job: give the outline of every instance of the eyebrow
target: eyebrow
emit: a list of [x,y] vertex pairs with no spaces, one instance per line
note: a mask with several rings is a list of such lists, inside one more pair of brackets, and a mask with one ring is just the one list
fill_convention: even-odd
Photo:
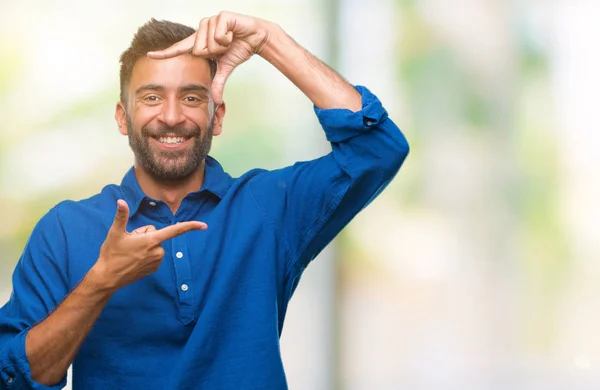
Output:
[[[208,88],[198,84],[190,84],[179,88],[179,92],[192,92],[207,93],[209,92]],[[166,87],[154,84],[147,84],[140,87],[136,89],[135,94],[138,95],[141,93],[148,91],[163,92]]]
[[208,88],[205,87],[201,85],[195,84],[192,84],[181,87],[179,90],[181,92],[194,92],[207,93],[209,92]]

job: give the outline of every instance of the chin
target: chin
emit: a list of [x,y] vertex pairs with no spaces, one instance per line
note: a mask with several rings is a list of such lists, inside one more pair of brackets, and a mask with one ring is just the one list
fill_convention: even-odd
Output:
[[147,170],[154,176],[159,179],[167,181],[178,181],[186,179],[194,175],[200,169],[201,165],[195,167],[183,166],[179,166],[175,167],[172,165],[164,165],[157,169],[153,169]]

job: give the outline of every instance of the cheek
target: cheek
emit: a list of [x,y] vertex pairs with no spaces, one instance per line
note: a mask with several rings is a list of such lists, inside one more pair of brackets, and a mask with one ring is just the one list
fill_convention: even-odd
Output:
[[184,109],[184,114],[187,119],[202,129],[206,128],[207,120],[209,114],[206,108],[193,108],[187,107],[189,108]]
[[134,109],[132,115],[132,120],[131,124],[133,124],[133,129],[138,130],[152,122],[152,121],[158,114],[155,108],[151,107],[143,107]]

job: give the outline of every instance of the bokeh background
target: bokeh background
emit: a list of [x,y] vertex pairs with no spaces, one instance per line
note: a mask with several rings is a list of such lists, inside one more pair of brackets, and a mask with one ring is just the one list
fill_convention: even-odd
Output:
[[[133,161],[126,139],[118,134],[113,115],[118,95],[118,58],[139,26],[153,16],[197,26],[200,19],[226,9],[275,21],[299,42],[343,74],[351,83],[366,85],[380,98],[413,147],[398,176],[378,199],[359,215],[306,271],[290,307],[281,345],[291,389],[381,390],[388,389],[596,389],[600,387],[600,141],[598,121],[600,3],[596,0],[307,0],[148,1],[0,0],[0,300],[3,305],[10,293],[12,271],[35,222],[61,199],[81,199],[98,192],[107,183],[118,183]],[[215,139],[213,153],[235,177],[253,167],[274,168],[321,156],[329,150],[309,102],[284,76],[258,57],[234,71],[224,93],[228,106],[224,133]]]

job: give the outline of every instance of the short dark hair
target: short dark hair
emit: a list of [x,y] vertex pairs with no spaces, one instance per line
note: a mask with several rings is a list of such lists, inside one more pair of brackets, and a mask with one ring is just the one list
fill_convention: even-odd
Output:
[[[195,33],[195,29],[181,24],[163,20],[159,21],[153,18],[137,30],[128,49],[123,52],[120,57],[120,101],[126,105],[127,91],[131,77],[133,68],[137,60],[145,56],[150,51],[157,51],[165,49]],[[217,67],[215,59],[208,59],[212,79],[216,73]]]

